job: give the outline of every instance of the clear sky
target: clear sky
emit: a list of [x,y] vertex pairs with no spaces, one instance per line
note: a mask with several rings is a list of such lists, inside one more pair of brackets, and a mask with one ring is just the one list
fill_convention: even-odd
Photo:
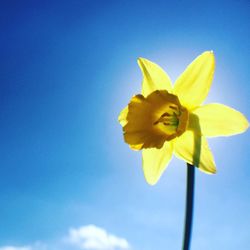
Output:
[[[122,130],[116,118],[132,95],[140,92],[141,74],[136,62],[137,57],[145,57],[161,65],[174,80],[196,56],[206,50],[213,50],[216,57],[216,70],[213,84],[207,102],[220,102],[240,110],[249,120],[250,64],[250,6],[248,0],[230,1],[166,1],[131,1],[127,0],[103,1],[83,0],[61,1],[1,1],[0,8],[1,31],[0,46],[0,209],[0,250],[75,250],[86,249],[95,236],[103,246],[89,249],[176,250],[181,249],[184,217],[186,170],[184,162],[174,159],[156,186],[146,185],[141,167],[141,153],[131,151],[123,141]],[[208,139],[217,164],[218,173],[212,176],[196,171],[196,182],[192,250],[250,249],[250,177],[249,154],[249,131],[244,134],[232,137]]]

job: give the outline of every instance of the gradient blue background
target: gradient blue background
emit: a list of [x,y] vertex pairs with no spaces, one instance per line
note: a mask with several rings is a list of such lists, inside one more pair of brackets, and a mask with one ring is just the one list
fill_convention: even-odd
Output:
[[[213,86],[206,102],[220,102],[238,109],[249,118],[250,66],[250,6],[248,1],[124,1],[59,1],[1,1],[0,8],[1,37],[0,42],[0,197],[0,246],[11,245],[28,245],[38,241],[49,244],[65,236],[71,227],[94,224],[118,236],[126,238],[134,250],[149,250],[180,249],[183,231],[186,171],[184,162],[174,159],[156,186],[147,185],[143,176],[140,153],[131,151],[123,141],[121,128],[117,121],[117,117],[132,95],[140,92],[141,74],[136,60],[140,55],[161,65],[174,80],[196,56],[206,50],[214,50],[217,64]],[[218,175],[210,176],[196,171],[195,211],[192,244],[192,250],[250,249],[250,199],[249,132],[235,137],[208,139],[217,163]]]

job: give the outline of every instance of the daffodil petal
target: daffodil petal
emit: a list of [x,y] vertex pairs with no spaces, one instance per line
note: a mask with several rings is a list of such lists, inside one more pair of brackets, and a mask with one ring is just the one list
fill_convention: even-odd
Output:
[[213,103],[211,104],[205,105],[194,110],[193,113],[198,116],[199,125],[201,129],[201,133],[206,136],[227,136],[242,133],[249,127],[249,123],[243,114],[236,110],[230,107],[221,104]]
[[182,105],[190,110],[200,105],[205,99],[210,89],[211,83],[212,83],[215,66],[215,60],[214,55],[212,51],[206,51],[195,59],[186,69],[183,73],[177,80],[174,86],[173,93],[177,95]]
[[160,149],[152,148],[148,149],[144,149],[142,150],[143,164],[143,169],[145,178],[147,182],[151,185],[152,185],[156,184],[159,179],[166,168],[172,157],[173,151],[173,147],[172,142],[165,142],[162,148]]
[[151,93],[156,90],[167,90],[168,92],[172,92],[172,84],[170,79],[166,72],[159,66],[156,64],[148,60],[143,58],[138,58],[138,63],[143,75],[142,88],[142,93],[145,97]]
[[175,140],[174,145],[174,154],[179,158],[197,167],[202,171],[206,173],[216,173],[216,168],[212,153],[209,148],[206,138],[198,135],[195,132],[191,131],[186,131],[185,133]]
[[120,113],[118,119],[118,120],[122,126],[125,126],[127,123],[127,118],[128,110],[128,106],[126,106]]

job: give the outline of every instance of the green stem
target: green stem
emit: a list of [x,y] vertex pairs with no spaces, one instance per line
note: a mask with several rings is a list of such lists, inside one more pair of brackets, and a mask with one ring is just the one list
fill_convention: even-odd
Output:
[[189,250],[190,246],[191,237],[192,227],[193,210],[194,190],[195,171],[195,167],[192,165],[187,163],[187,181],[186,200],[186,206],[185,223],[184,236],[183,241],[183,245],[182,249],[185,250]]

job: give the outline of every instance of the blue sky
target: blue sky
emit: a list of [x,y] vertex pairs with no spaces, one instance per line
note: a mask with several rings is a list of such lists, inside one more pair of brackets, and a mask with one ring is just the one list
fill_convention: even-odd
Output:
[[[87,236],[79,236],[79,241],[72,242],[69,230],[93,229],[94,233],[117,237],[117,250],[122,240],[126,241],[132,250],[148,250],[181,249],[184,215],[186,170],[184,162],[174,159],[157,185],[152,187],[146,184],[142,173],[140,153],[131,151],[123,141],[121,128],[117,121],[117,117],[132,95],[140,92],[141,74],[136,62],[137,57],[145,57],[161,65],[174,80],[196,56],[206,50],[214,50],[217,64],[214,81],[206,102],[219,102],[233,107],[250,117],[249,106],[250,79],[249,64],[250,6],[248,1],[118,1],[6,1],[0,4],[1,29],[0,50],[1,55],[0,94],[1,105],[0,156],[0,250],[34,250],[85,249],[82,243]],[[249,249],[250,193],[249,142],[249,131],[244,134],[226,138],[208,139],[217,164],[218,174],[211,176],[196,171],[196,184],[192,250]]]

